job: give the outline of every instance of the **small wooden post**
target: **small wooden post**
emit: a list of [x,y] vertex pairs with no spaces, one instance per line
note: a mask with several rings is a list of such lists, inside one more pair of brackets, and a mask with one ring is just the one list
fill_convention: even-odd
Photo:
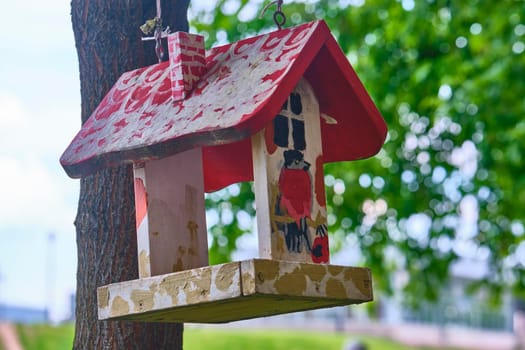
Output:
[[260,257],[264,258],[304,262],[329,263],[329,256],[326,217],[326,206],[320,124],[319,104],[310,85],[305,79],[301,79],[293,92],[283,106],[281,111],[267,127],[252,138],[252,148]]
[[202,149],[197,148],[162,159],[149,161],[134,167],[136,214],[139,267],[139,278],[169,273],[208,265],[208,253],[204,196],[204,185],[202,167]]

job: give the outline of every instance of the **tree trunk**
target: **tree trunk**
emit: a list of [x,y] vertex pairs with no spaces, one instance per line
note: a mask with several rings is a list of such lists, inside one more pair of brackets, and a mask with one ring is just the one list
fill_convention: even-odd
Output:
[[[74,349],[182,349],[182,324],[160,324],[113,321],[97,321],[96,287],[114,282],[136,279],[138,274],[132,174],[130,165],[107,169],[82,179],[76,224],[78,255],[76,315]],[[105,94],[123,72],[157,62],[152,44],[148,42],[146,48],[141,40],[139,26],[156,15],[156,0],[72,0],[72,22],[79,61],[82,110],[82,122],[86,121]],[[186,16],[189,0],[162,0],[163,25],[169,25],[172,30],[189,30]]]

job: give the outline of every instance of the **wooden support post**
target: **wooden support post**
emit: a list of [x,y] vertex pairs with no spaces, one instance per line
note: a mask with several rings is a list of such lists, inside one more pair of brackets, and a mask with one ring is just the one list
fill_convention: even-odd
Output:
[[162,159],[149,161],[134,168],[136,213],[139,269],[139,278],[169,273],[208,265],[208,253],[204,196],[204,185],[202,167],[202,149],[197,148]]
[[252,147],[259,244],[259,253],[262,258],[303,262],[329,263],[329,255],[326,218],[326,209],[319,105],[310,84],[302,78],[283,106],[282,110],[267,127],[252,138]]

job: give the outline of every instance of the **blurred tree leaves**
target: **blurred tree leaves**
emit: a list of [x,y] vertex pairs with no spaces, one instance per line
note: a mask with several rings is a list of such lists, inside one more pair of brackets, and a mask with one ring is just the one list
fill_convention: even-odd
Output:
[[[289,26],[318,19],[326,21],[387,122],[389,135],[381,152],[371,159],[348,163],[329,164],[325,166],[332,251],[358,245],[362,264],[373,268],[377,290],[390,291],[393,284],[403,289],[408,300],[416,301],[435,297],[438,289],[448,276],[451,263],[460,259],[471,259],[488,268],[481,284],[490,287],[495,297],[499,296],[503,286],[508,286],[514,293],[523,295],[525,290],[525,213],[525,53],[525,2],[521,1],[357,0],[324,0],[299,2],[285,1],[283,8]],[[192,28],[205,36],[209,46],[227,42],[275,29],[272,18],[273,7],[260,19],[259,14],[265,4],[261,1],[219,0],[212,12],[193,10]],[[208,196],[208,204],[217,208],[210,232],[212,243],[212,263],[230,259],[238,238],[254,229],[245,219],[255,214],[250,184],[240,184],[230,193],[228,189]]]

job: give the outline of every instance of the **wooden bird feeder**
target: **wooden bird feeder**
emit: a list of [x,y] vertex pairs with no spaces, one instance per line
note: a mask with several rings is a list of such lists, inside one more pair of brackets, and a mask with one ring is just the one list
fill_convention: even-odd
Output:
[[[224,322],[305,310],[371,301],[373,297],[370,269],[329,265],[323,163],[368,158],[378,152],[387,134],[384,121],[354,71],[323,21],[317,21],[214,48],[205,53],[203,37],[186,33],[171,34],[168,38],[169,61],[124,73],[108,93],[76,136],[61,158],[61,163],[70,177],[81,177],[103,168],[125,163],[134,163],[139,279],[102,286],[98,289],[99,318],[167,322]],[[237,182],[254,180],[260,258],[208,267],[208,254],[204,194]]]

